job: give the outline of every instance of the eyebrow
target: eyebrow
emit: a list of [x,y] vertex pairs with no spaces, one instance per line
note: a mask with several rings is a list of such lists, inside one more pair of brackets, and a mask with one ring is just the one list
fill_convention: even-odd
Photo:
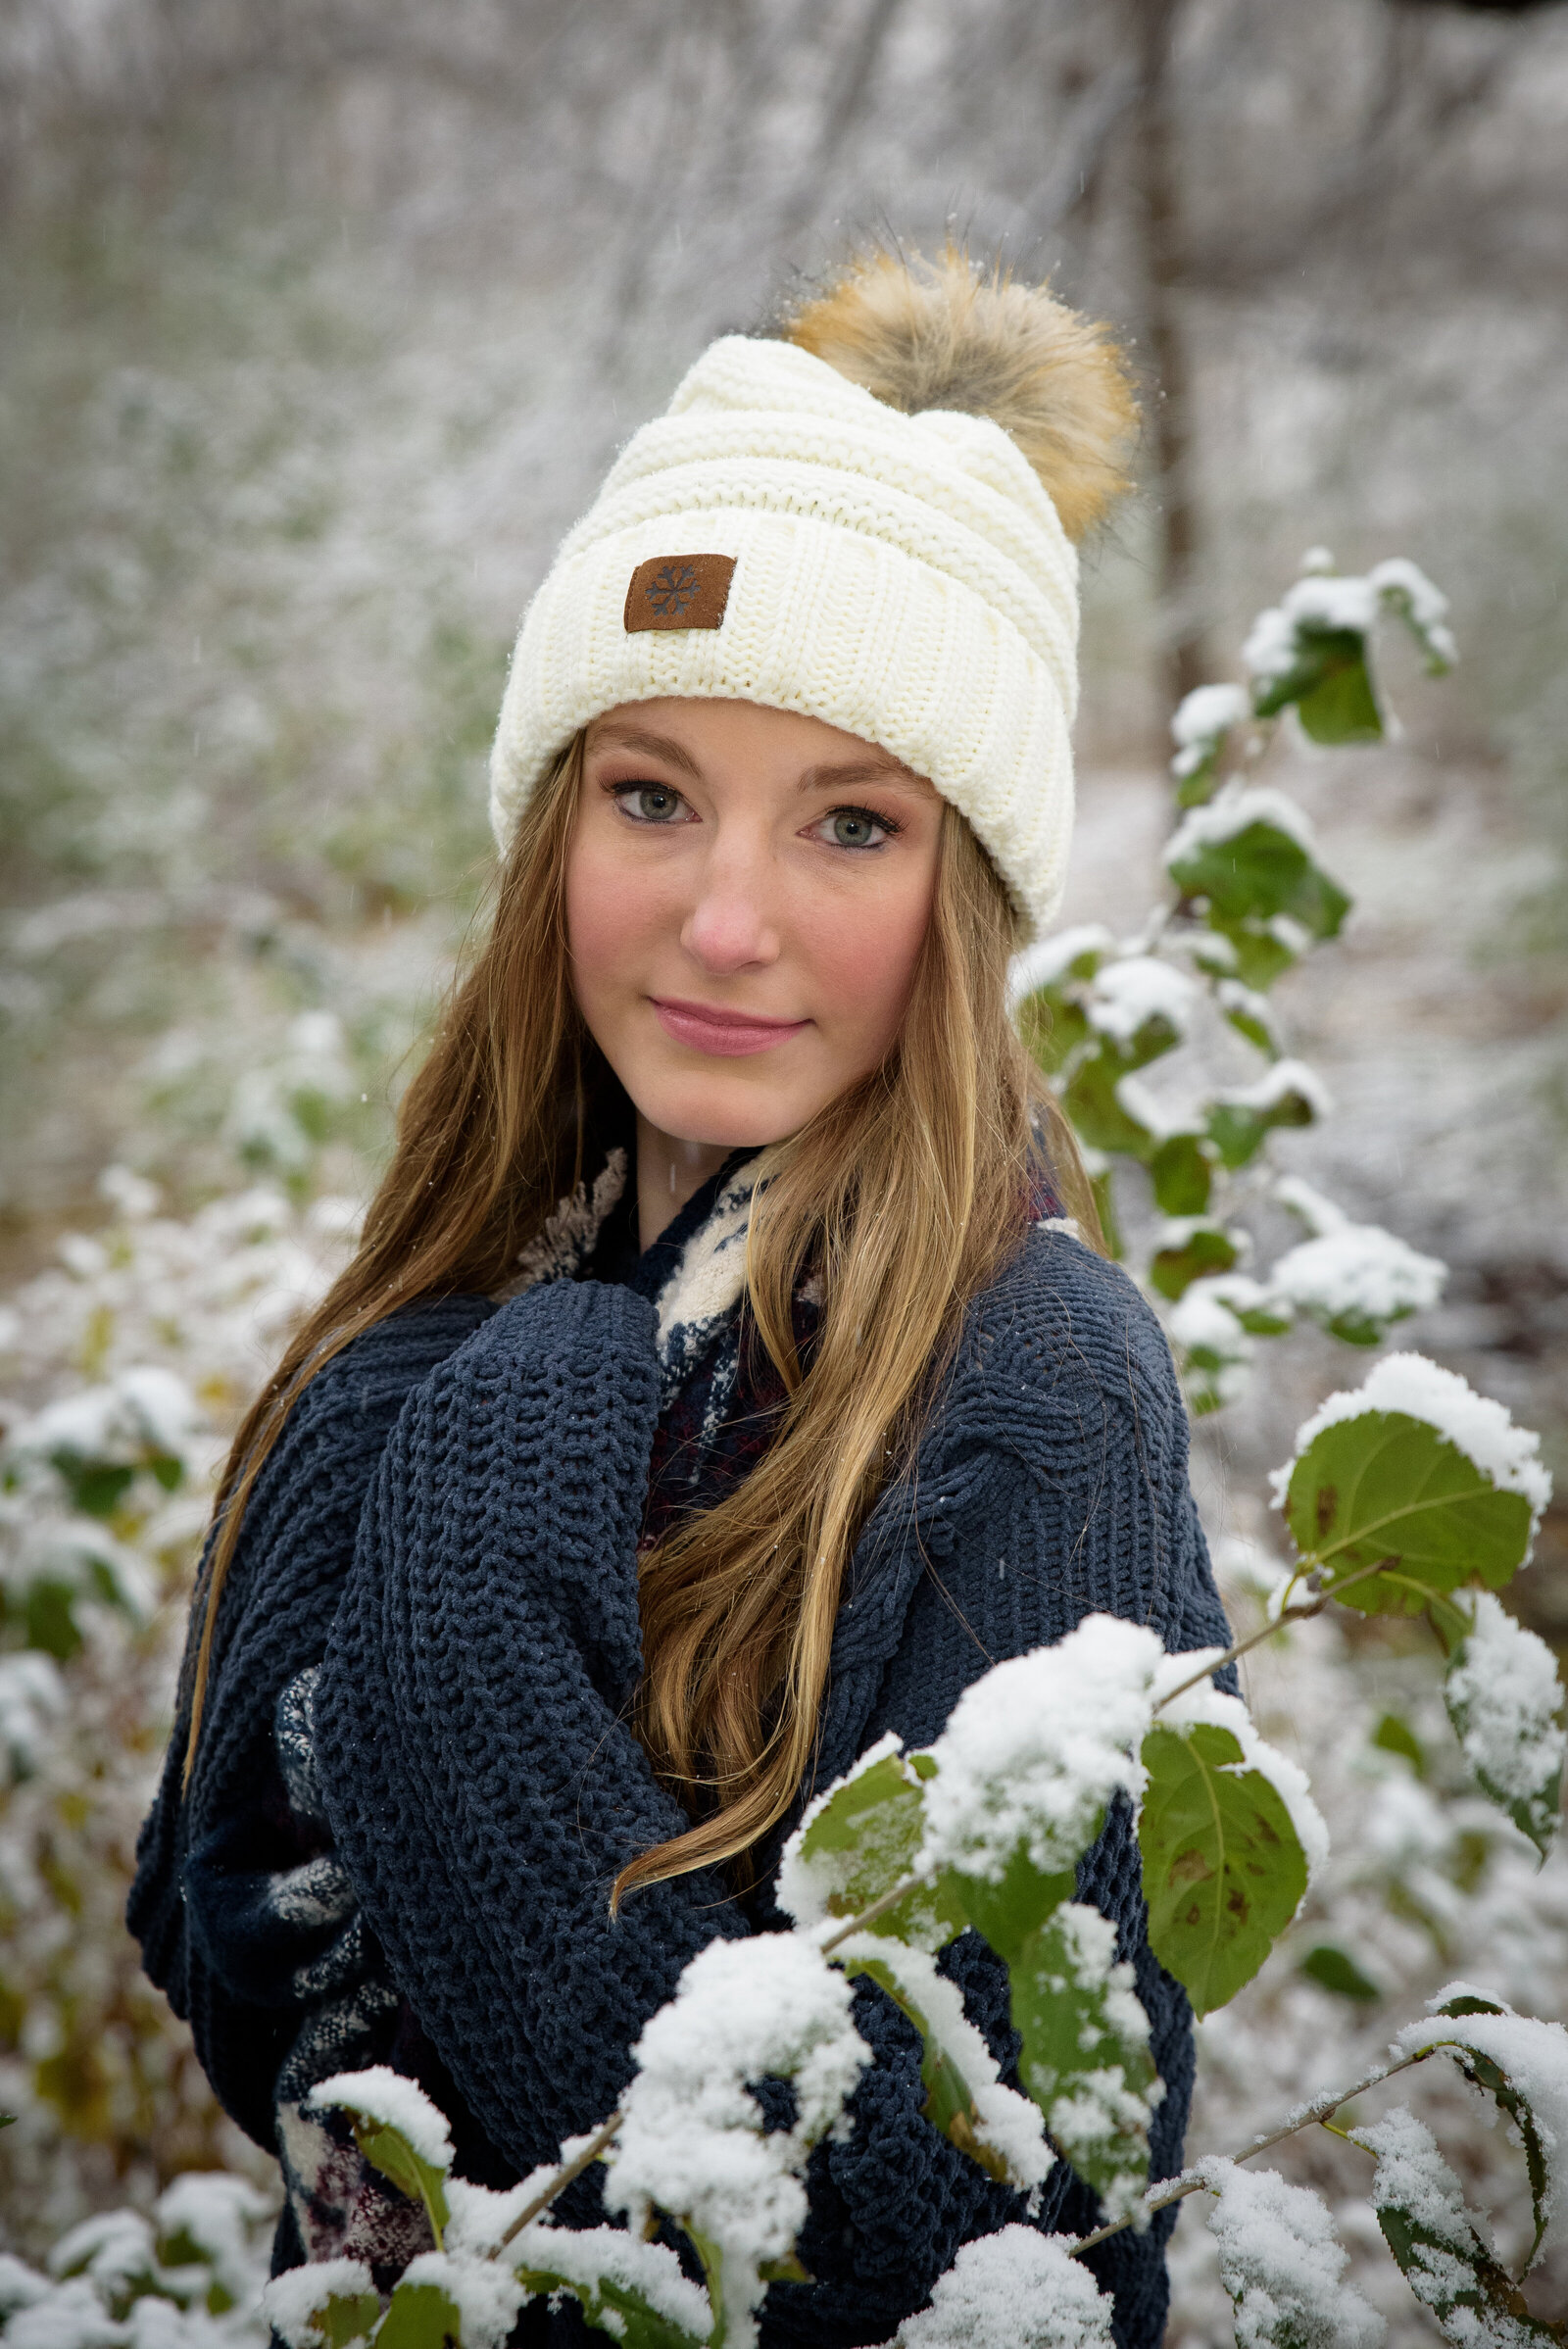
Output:
[[820,764],[808,769],[800,778],[798,789],[802,792],[849,788],[858,784],[908,784],[929,792],[934,788],[927,780],[888,754],[851,761]]
[[600,726],[595,741],[610,743],[618,748],[662,758],[694,779],[700,779],[702,771],[698,762],[678,741],[655,732],[620,726]]
[[[800,793],[850,788],[858,784],[880,783],[908,784],[930,791],[932,785],[891,755],[874,754],[863,759],[818,764],[803,772],[797,787]],[[701,765],[677,740],[653,731],[628,726],[611,725],[598,728],[596,740],[623,750],[660,757],[694,779],[701,779]]]

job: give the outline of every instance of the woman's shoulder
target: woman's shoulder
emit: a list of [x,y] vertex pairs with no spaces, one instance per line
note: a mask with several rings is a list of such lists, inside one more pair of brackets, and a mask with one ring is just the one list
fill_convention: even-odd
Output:
[[1155,1314],[1124,1269],[1084,1245],[1064,1221],[1036,1224],[1004,1271],[970,1307],[944,1399],[941,1417],[950,1436],[990,1430],[1001,1440],[1016,1443],[1031,1430],[1054,1435],[1067,1418],[1076,1430],[1112,1419],[1135,1422],[1141,1441],[1170,1441],[1186,1452],[1187,1418],[1167,1340]]
[[377,1425],[396,1412],[406,1395],[468,1339],[498,1309],[490,1298],[470,1292],[419,1298],[363,1329],[313,1375],[290,1413],[288,1427],[297,1437],[308,1437],[331,1425],[363,1420]]

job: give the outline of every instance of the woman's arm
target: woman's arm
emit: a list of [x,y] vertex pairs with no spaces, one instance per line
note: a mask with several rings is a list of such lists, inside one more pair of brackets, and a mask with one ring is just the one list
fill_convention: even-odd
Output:
[[326,1365],[297,1403],[253,1491],[220,1604],[199,1751],[188,1789],[183,1783],[192,1667],[205,1613],[201,1582],[192,1614],[175,1721],[157,1796],[141,1832],[126,1918],[149,1975],[192,2027],[198,2054],[223,2107],[259,2144],[274,2149],[273,2082],[301,2023],[300,1976],[338,1936],[318,1904],[285,1931],[267,1887],[323,1855],[326,1841],[292,1814],[274,1744],[274,1708],[285,1686],[320,1657],[351,1559],[361,1508],[387,1437],[410,1391],[495,1309],[482,1297],[457,1296],[415,1306],[376,1325]]
[[653,1308],[624,1289],[562,1282],[514,1298],[410,1397],[380,1462],[316,1695],[318,1763],[334,1839],[398,1982],[481,2125],[522,2173],[612,2110],[632,2070],[630,2047],[693,1955],[712,1937],[748,1930],[717,1878],[695,1874],[636,1894],[617,1920],[608,1913],[612,1879],[633,1855],[685,1829],[688,1817],[659,1784],[623,1717],[640,1670],[636,1550],[658,1402]]

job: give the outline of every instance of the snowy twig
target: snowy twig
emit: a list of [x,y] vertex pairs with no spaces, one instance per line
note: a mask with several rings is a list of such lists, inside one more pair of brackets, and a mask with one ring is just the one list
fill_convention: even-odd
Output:
[[534,2221],[580,2176],[607,2150],[623,2124],[624,2116],[618,2109],[588,2138],[571,2160],[563,2166],[550,2182],[528,2202],[501,2238],[497,2248],[502,2250],[514,2239],[524,2227]]
[[1314,1618],[1347,1590],[1388,1570],[1389,1560],[1380,1560],[1337,1581],[1332,1587],[1285,1608],[1257,1631],[1233,1643],[1227,1650],[1205,1662],[1202,1667],[1158,1699],[1152,1709],[1155,1714],[1181,1696],[1275,1635],[1285,1624]]
[[[1305,2128],[1317,2126],[1348,2102],[1420,2062],[1437,2050],[1428,2047],[1390,2065],[1379,2065],[1346,2090],[1326,2093],[1293,2113],[1277,2129],[1253,2139],[1252,2143],[1230,2158],[1238,2162],[1250,2159]],[[1188,2170],[1157,2194],[1152,2191],[1143,2198],[1142,2211],[1151,2216],[1206,2186],[1205,2178]],[[1070,2248],[1074,2256],[1096,2247],[1134,2225],[1130,2214],[1076,2241]]]

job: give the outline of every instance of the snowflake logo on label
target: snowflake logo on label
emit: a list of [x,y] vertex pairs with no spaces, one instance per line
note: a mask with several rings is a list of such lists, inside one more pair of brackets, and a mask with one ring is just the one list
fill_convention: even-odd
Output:
[[680,617],[696,599],[699,584],[697,572],[690,563],[671,561],[661,567],[645,592],[654,611],[662,616]]

